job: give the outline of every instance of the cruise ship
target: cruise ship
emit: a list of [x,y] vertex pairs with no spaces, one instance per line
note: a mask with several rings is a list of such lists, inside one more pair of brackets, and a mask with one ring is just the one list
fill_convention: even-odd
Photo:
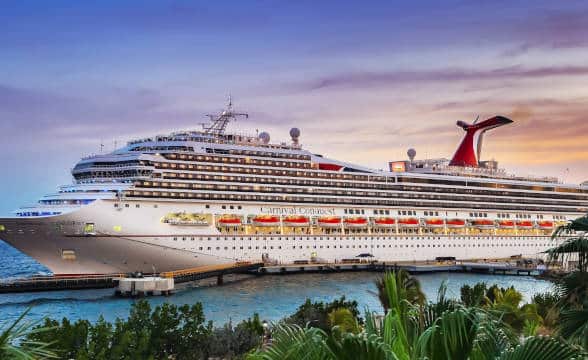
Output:
[[378,170],[321,156],[300,146],[300,130],[292,127],[288,143],[273,143],[266,132],[248,136],[227,132],[227,124],[248,114],[235,111],[230,101],[224,111],[210,116],[203,128],[134,140],[110,153],[83,157],[72,170],[73,182],[42,198],[36,203],[16,210],[13,217],[0,218],[0,239],[35,259],[56,274],[154,273],[214,264],[249,261],[283,264],[310,262],[342,262],[363,259],[391,262],[435,260],[441,258],[470,259],[496,259],[516,256],[536,258],[555,243],[549,238],[555,227],[586,213],[588,208],[588,186],[564,184],[553,178],[515,176],[500,170],[496,161],[481,161],[482,139],[486,131],[511,123],[510,119],[500,116],[470,124],[460,121],[456,124],[466,133],[452,159],[416,159],[416,151],[409,149],[407,160],[391,161],[388,170]]

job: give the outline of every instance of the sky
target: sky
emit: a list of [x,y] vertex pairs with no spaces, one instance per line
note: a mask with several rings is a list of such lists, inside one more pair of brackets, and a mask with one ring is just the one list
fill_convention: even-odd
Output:
[[101,142],[107,152],[133,138],[184,129],[197,129],[207,113],[220,111],[231,93],[236,109],[249,113],[251,117],[229,125],[232,132],[255,134],[256,129],[269,132],[273,141],[287,141],[290,127],[300,127],[302,145],[315,153],[376,168],[386,168],[387,161],[405,159],[408,147],[416,148],[418,158],[451,157],[464,133],[454,123],[503,114],[515,122],[485,135],[482,159],[496,159],[509,173],[557,176],[565,182],[577,183],[588,179],[588,3],[584,1],[363,1],[113,1],[5,1],[0,2],[0,212],[5,214],[56,189],[58,185],[72,183],[70,170],[81,157],[100,152]]

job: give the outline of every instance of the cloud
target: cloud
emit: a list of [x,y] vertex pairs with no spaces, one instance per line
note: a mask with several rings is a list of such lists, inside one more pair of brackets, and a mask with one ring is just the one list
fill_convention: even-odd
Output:
[[13,135],[5,141],[19,142],[24,138],[37,138],[40,142],[57,140],[67,142],[78,142],[84,139],[105,137],[110,138],[123,134],[130,135],[181,127],[197,127],[194,118],[200,118],[204,112],[196,109],[178,109],[173,100],[154,90],[142,89],[111,88],[74,95],[64,95],[39,90],[19,88],[0,84],[0,131]]
[[588,66],[551,66],[532,68],[528,68],[520,66],[511,66],[485,70],[454,68],[450,68],[431,70],[422,70],[363,72],[354,71],[326,76],[294,85],[300,91],[319,90],[331,88],[348,88],[394,86],[417,83],[496,80],[531,79],[542,78],[554,76],[581,76],[588,75]]
[[524,20],[513,25],[511,31],[514,38],[522,43],[504,52],[503,56],[518,56],[534,49],[544,49],[551,50],[575,48],[579,48],[588,46],[588,38],[586,35],[588,32],[588,11],[584,9],[579,9],[574,11],[570,10],[549,11],[537,16],[530,16]]

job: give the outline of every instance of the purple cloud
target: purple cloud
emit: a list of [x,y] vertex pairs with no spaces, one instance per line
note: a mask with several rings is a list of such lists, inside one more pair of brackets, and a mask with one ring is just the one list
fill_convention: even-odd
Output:
[[329,88],[342,88],[371,87],[410,84],[417,82],[442,82],[496,80],[527,79],[555,76],[577,76],[588,75],[588,66],[558,66],[534,68],[525,68],[521,66],[513,66],[489,70],[453,69],[449,68],[445,69],[416,71],[392,71],[370,72],[354,72],[334,74],[294,86],[299,90],[305,91],[310,90],[317,90]]

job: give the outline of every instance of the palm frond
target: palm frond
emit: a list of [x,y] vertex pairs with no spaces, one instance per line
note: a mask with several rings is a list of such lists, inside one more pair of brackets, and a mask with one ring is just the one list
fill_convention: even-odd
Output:
[[23,321],[28,313],[30,312],[31,308],[28,308],[0,334],[0,358],[33,359],[47,359],[59,357],[50,348],[51,344],[28,339],[27,335],[43,332],[51,330],[51,328],[43,327],[36,327],[38,322]]
[[578,343],[588,350],[588,304],[585,303],[583,307],[579,309],[569,309],[561,312],[560,317],[559,334],[564,338],[571,342]]
[[504,352],[498,359],[503,360],[567,360],[582,359],[584,355],[582,351],[560,340],[550,337],[537,336],[535,337],[528,338],[524,343]]
[[324,360],[333,358],[325,342],[327,334],[319,328],[302,328],[297,325],[287,324],[276,324],[272,332],[272,341],[271,345],[248,356],[248,359],[253,360]]
[[577,257],[579,271],[587,272],[588,268],[588,239],[582,234],[580,236],[568,239],[559,245],[546,251],[549,257],[550,262],[576,260]]

